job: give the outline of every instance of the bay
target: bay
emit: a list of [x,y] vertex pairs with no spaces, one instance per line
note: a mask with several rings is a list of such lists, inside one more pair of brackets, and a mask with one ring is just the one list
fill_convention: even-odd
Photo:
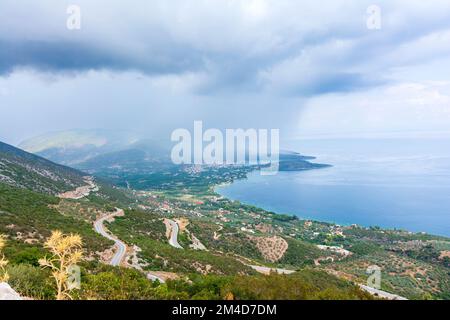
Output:
[[450,236],[450,141],[442,139],[421,141],[401,140],[366,140],[328,141],[306,141],[293,143],[291,147],[303,153],[317,156],[315,162],[332,164],[331,168],[293,172],[281,172],[274,176],[264,176],[255,171],[248,175],[248,179],[236,181],[230,185],[217,187],[216,191],[226,197],[279,213],[294,214],[301,218],[347,225],[352,224],[403,229],[416,232],[426,232],[438,235]]

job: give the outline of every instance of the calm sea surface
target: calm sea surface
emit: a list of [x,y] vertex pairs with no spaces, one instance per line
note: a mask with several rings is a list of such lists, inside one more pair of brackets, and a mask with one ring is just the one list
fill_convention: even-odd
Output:
[[358,224],[366,226],[378,226],[390,228],[400,228],[412,231],[423,231],[440,235],[450,236],[450,140],[338,140],[292,142],[288,147],[304,154],[317,156],[316,162],[332,164],[332,168],[295,172],[281,172],[275,176],[261,176],[258,171],[251,173],[247,180],[237,181],[231,185],[216,188],[219,193],[229,198],[261,207],[274,212],[294,214],[302,218],[345,224]]

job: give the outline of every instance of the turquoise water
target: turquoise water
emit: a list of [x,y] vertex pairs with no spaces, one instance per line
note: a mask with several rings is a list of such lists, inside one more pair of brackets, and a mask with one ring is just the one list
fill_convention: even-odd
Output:
[[400,228],[418,232],[426,232],[439,235],[450,236],[450,140],[424,141],[365,141],[311,141],[294,144],[295,149],[304,153],[318,156],[317,162],[332,164],[331,168],[298,172],[281,172],[275,176],[263,176],[256,172],[251,173],[247,180],[240,180],[230,185],[216,188],[219,193],[229,198],[261,207],[274,212],[294,214],[302,218],[345,224],[358,224],[366,226],[379,226],[389,228]]

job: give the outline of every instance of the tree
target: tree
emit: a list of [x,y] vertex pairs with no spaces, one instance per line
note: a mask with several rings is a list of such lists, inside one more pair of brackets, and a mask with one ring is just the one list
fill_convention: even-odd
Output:
[[71,268],[82,260],[82,238],[78,235],[74,234],[66,235],[59,231],[53,231],[51,235],[47,240],[44,245],[52,254],[51,258],[46,257],[38,261],[40,265],[45,268],[50,268],[52,271],[52,275],[56,283],[57,291],[56,300],[64,300],[67,298],[72,299],[69,293],[73,288],[69,285],[68,281],[71,274]]
[[6,238],[4,235],[0,235],[0,282],[4,282],[8,281],[9,277],[7,272],[6,270],[6,266],[8,263],[8,262],[2,252],[2,251],[5,246],[6,242]]

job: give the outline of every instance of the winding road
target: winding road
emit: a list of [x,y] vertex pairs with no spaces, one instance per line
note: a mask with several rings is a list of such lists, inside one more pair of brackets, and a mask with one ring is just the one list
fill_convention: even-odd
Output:
[[288,275],[297,272],[296,270],[292,270],[276,268],[272,268],[263,266],[252,265],[246,264],[248,266],[252,268],[256,271],[260,273],[268,275],[269,274],[273,272],[279,274],[284,274]]
[[[116,237],[108,232],[108,230],[103,226],[104,221],[111,220],[118,216],[124,216],[124,210],[117,208],[115,212],[98,219],[94,223],[94,228],[96,232],[115,243],[116,251],[110,262],[110,265],[115,266],[120,266],[125,257],[127,249],[126,244]],[[76,190],[59,195],[59,197],[69,199],[73,199],[77,200],[83,198],[87,196],[92,192],[98,191],[98,186],[94,182],[93,177],[85,177],[86,186],[78,188]],[[158,280],[161,284],[165,282],[165,280],[157,275],[151,272],[147,272],[147,278],[152,281]],[[178,225],[176,225],[176,232],[175,239],[177,238],[178,230]],[[180,244],[175,240],[178,245]],[[127,181],[128,189],[129,185]]]
[[[115,254],[111,260],[109,265],[115,266],[119,266],[123,260],[125,256],[127,247],[124,243],[117,238],[109,234],[105,229],[103,223],[104,221],[112,219],[115,217],[124,215],[124,210],[117,208],[115,212],[99,219],[94,222],[94,227],[95,231],[104,237],[114,242],[117,249]],[[98,192],[98,186],[94,183],[94,178],[90,176],[87,176],[83,178],[87,185],[79,187],[75,190],[64,193],[59,195],[60,198],[78,200],[83,198],[87,196],[92,192]]]
[[165,283],[165,280],[160,277],[156,275],[151,273],[147,273],[147,279],[148,279],[153,282],[155,281],[159,281],[161,283]]
[[106,216],[99,219],[94,222],[94,227],[97,233],[98,233],[104,237],[115,242],[115,246],[117,249],[115,254],[111,260],[109,265],[115,266],[119,266],[123,260],[125,256],[127,247],[123,242],[114,236],[108,233],[103,224],[105,220],[109,220],[117,216],[122,216],[125,212],[121,209],[116,209],[116,212]]
[[171,227],[171,232],[169,240],[169,244],[173,247],[180,249],[183,249],[183,247],[179,244],[177,239],[179,231],[179,228],[178,223],[172,220],[168,220],[169,223]]
[[366,285],[359,284],[359,287],[363,290],[373,295],[374,296],[379,297],[390,300],[408,300],[407,298],[384,291],[370,287]]
[[[106,238],[115,242],[115,246],[117,249],[115,254],[111,260],[109,265],[116,266],[120,266],[125,257],[127,248],[126,244],[116,237],[108,232],[103,225],[104,221],[112,219],[118,216],[123,216],[125,212],[121,209],[117,208],[115,212],[109,215],[103,217],[95,221],[94,226],[96,232]],[[147,271],[146,275],[149,280],[154,281],[158,280],[161,283],[165,283],[165,280],[157,275]]]

